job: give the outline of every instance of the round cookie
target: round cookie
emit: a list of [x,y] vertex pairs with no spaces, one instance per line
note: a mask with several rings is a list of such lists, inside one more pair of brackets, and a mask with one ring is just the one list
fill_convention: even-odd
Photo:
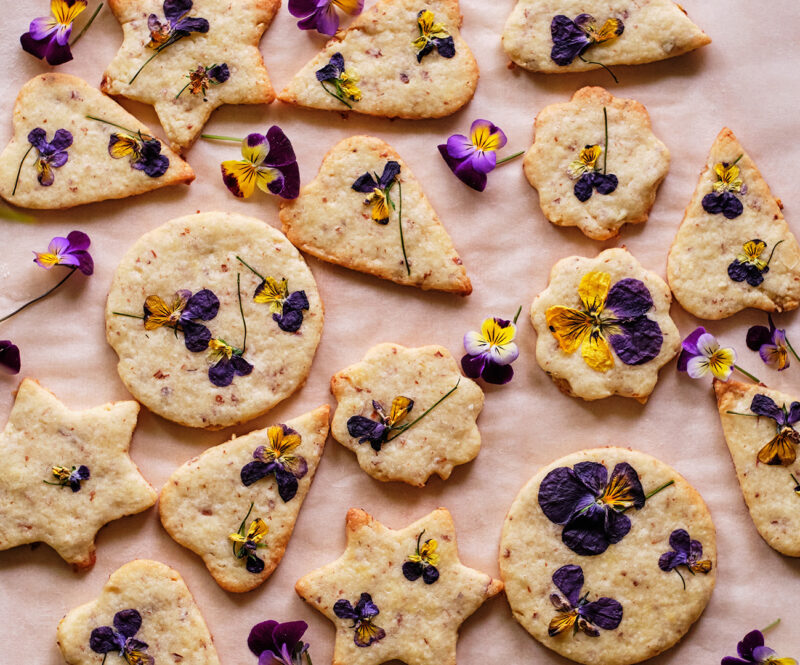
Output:
[[[188,426],[216,429],[248,421],[268,411],[305,382],[321,335],[324,311],[313,276],[300,254],[279,231],[256,219],[230,213],[212,212],[177,218],[142,236],[124,256],[112,282],[106,306],[106,336],[119,357],[118,371],[123,382],[135,398],[162,417]],[[182,310],[183,319],[177,323],[146,330],[141,318],[146,298],[157,295],[169,307],[182,289],[193,294]],[[203,334],[198,325],[209,329],[212,349],[225,352],[215,340],[224,340],[235,351],[229,359],[202,346]],[[254,301],[255,292],[269,295],[270,289],[261,289],[262,277],[271,279],[283,310],[275,303]],[[237,293],[237,273],[241,284],[241,302],[247,327],[246,348],[241,357],[235,355],[245,340]],[[227,385],[220,363],[232,365],[227,376],[233,380]],[[207,289],[219,300],[218,312],[210,304]],[[237,256],[259,273],[259,277],[238,260]],[[307,309],[302,308],[301,292],[305,293]],[[284,277],[287,281],[285,293],[281,288]]]
[[[517,621],[543,645],[576,662],[594,665],[629,665],[649,658],[675,645],[699,617],[710,598],[715,583],[716,557],[715,529],[709,512],[699,493],[670,466],[644,453],[615,447],[582,450],[562,458],[541,469],[517,495],[506,518],[501,537],[499,564],[508,600]],[[576,470],[583,479],[594,474],[596,491],[580,486],[583,494],[601,495],[606,483],[624,477],[614,470],[626,471],[619,464],[629,464],[641,485],[639,499],[674,481],[643,502],[619,512],[610,508],[611,519],[598,524],[615,523],[611,545],[599,525],[594,532],[582,520],[598,506],[576,518],[575,513],[586,507],[574,493],[571,501],[580,505],[569,515],[555,515],[571,502],[567,488],[575,486]],[[578,616],[596,618],[598,608],[605,615],[588,624],[587,631],[599,633],[594,637],[570,626],[554,636],[548,635],[554,619],[567,617],[570,603],[565,599],[564,580],[573,577],[577,565],[582,571],[584,585],[573,584],[571,590],[581,598],[588,594]],[[702,545],[702,552],[693,560],[698,567],[691,572],[685,564],[670,570],[668,563],[677,561],[672,544],[680,544],[679,529],[688,532],[688,538]],[[545,515],[542,505],[563,524],[557,524]],[[597,555],[579,554],[564,543],[580,551],[602,551]],[[631,525],[627,534],[619,523],[627,519]],[[554,605],[567,601],[561,611]],[[675,570],[685,579],[685,588]],[[608,476],[598,470],[604,466]]]

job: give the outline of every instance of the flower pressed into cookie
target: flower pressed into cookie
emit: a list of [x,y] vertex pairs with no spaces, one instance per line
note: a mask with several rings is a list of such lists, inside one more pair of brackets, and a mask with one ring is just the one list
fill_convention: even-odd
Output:
[[416,551],[412,554],[408,556],[408,560],[402,565],[402,572],[406,579],[413,582],[422,577],[425,584],[429,585],[435,583],[439,578],[439,571],[437,567],[440,558],[437,552],[438,546],[437,540],[432,538],[426,540],[423,544],[421,541],[424,531],[417,536]]
[[82,481],[90,479],[90,469],[85,465],[81,465],[77,467],[73,465],[72,467],[58,466],[53,466],[51,470],[52,476],[56,482],[48,481],[42,481],[48,484],[63,487],[69,486],[74,493],[80,491]]
[[285,425],[278,425],[268,428],[267,433],[268,444],[257,447],[253,452],[254,461],[241,468],[241,480],[246,487],[270,475],[274,475],[278,486],[279,493],[284,502],[291,501],[297,493],[298,487],[298,480],[304,477],[309,467],[304,457],[296,454],[296,449],[301,445],[301,436],[294,430]]
[[436,49],[439,55],[444,58],[452,58],[456,55],[453,37],[449,34],[441,23],[436,23],[434,13],[427,9],[423,9],[417,15],[417,21],[419,29],[419,35],[412,43],[415,50],[417,61],[421,62],[424,57]]
[[264,570],[265,562],[257,554],[257,550],[268,546],[264,541],[270,529],[262,518],[255,518],[247,528],[246,523],[252,511],[253,503],[241,523],[237,532],[228,535],[233,544],[233,555],[238,559],[246,559],[246,568],[249,573],[258,574]]
[[734,219],[743,213],[743,206],[737,194],[742,195],[746,194],[747,190],[740,177],[740,170],[737,164],[742,157],[741,154],[733,163],[721,162],[714,165],[714,172],[717,178],[712,187],[713,191],[702,198],[702,208],[710,214],[722,214],[728,219]]
[[742,249],[728,267],[728,274],[731,279],[736,282],[746,281],[750,286],[757,287],[764,281],[764,276],[769,270],[769,265],[776,249],[784,240],[778,241],[772,249],[767,260],[760,258],[767,246],[762,239],[752,239],[743,244]]
[[686,583],[678,568],[684,565],[692,575],[699,573],[708,574],[712,568],[712,563],[710,559],[700,559],[703,555],[703,547],[700,541],[691,539],[688,532],[684,529],[676,529],[670,534],[669,543],[671,550],[662,554],[659,558],[658,564],[660,569],[666,572],[674,570],[680,576],[683,583],[683,588],[686,589]]
[[354,607],[347,599],[338,599],[333,607],[333,611],[339,618],[353,621],[354,643],[359,647],[368,647],[386,636],[385,630],[375,625],[373,620],[379,613],[379,609],[368,593],[362,593],[358,601]]
[[127,609],[117,612],[113,617],[113,626],[103,626],[92,630],[89,644],[92,651],[106,655],[115,651],[123,658],[125,662],[134,665],[154,665],[155,659],[147,652],[148,644],[135,638],[142,625],[142,617],[137,609]]
[[579,58],[583,60],[582,56],[591,46],[611,41],[623,33],[625,27],[623,21],[617,18],[608,18],[601,26],[591,14],[582,13],[573,19],[563,15],[554,16],[551,23],[551,35],[553,43],[550,58],[559,66],[570,65],[575,58]]
[[358,86],[359,77],[354,71],[345,69],[345,60],[341,53],[337,52],[331,56],[328,64],[316,71],[316,78],[322,88],[329,94],[336,98],[349,108],[353,108],[350,102],[360,102],[362,97],[362,92]]
[[548,628],[548,636],[553,637],[570,630],[574,636],[579,630],[590,637],[599,637],[600,633],[598,629],[615,630],[620,624],[623,614],[622,604],[612,598],[602,597],[590,602],[588,600],[589,592],[581,596],[584,583],[584,575],[581,566],[570,564],[561,567],[553,573],[552,582],[562,594],[553,593],[549,597],[558,614],[551,619]]
[[38,126],[28,134],[28,141],[32,148],[36,149],[37,157],[35,161],[35,167],[38,174],[37,178],[40,185],[47,187],[51,186],[56,178],[53,169],[59,168],[66,164],[69,156],[67,150],[73,143],[73,136],[67,129],[56,129],[52,141],[48,142],[46,138],[46,131]]

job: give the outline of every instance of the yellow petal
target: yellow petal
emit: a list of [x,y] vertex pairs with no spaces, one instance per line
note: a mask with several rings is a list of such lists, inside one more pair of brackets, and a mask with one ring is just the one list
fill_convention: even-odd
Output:
[[577,613],[574,611],[567,613],[560,613],[553,617],[548,626],[548,633],[551,637],[559,634],[573,627],[577,619]]
[[116,140],[110,146],[109,150],[111,157],[117,159],[123,158],[130,155],[138,157],[140,153],[140,146],[138,140],[133,137],[114,133],[110,136]]
[[261,542],[270,530],[265,521],[260,518],[256,518],[251,524],[248,530],[247,536],[247,540],[256,543]]
[[604,372],[613,368],[614,364],[614,360],[609,346],[605,339],[597,332],[584,337],[581,347],[582,357],[590,368],[597,371]]
[[283,303],[288,295],[288,281],[284,278],[279,282],[273,278],[268,276],[264,281],[257,289],[253,298],[255,303],[265,303],[270,305],[270,312],[280,314],[283,310]]
[[773,439],[760,450],[757,456],[759,462],[770,465],[778,465],[788,466],[794,463],[796,459],[796,451],[795,446],[788,436],[781,432],[776,435]]
[[578,293],[585,310],[590,313],[598,313],[603,310],[609,290],[611,278],[609,273],[594,271],[586,274],[582,278],[578,288]]
[[387,424],[390,426],[394,425],[405,417],[410,412],[413,407],[413,400],[407,397],[402,396],[398,396],[393,399],[391,406],[390,413],[387,420]]
[[224,182],[234,195],[240,198],[247,198],[253,194],[256,185],[257,171],[256,167],[251,163],[247,161],[235,160],[228,160],[221,164]]
[[609,18],[604,24],[593,36],[595,42],[599,43],[615,39],[621,31],[622,23],[619,19]]
[[602,148],[598,145],[590,145],[585,147],[580,151],[578,160],[586,166],[586,170],[594,170],[596,166],[596,163],[602,153]]
[[72,24],[77,17],[87,8],[87,0],[78,0],[70,7],[65,0],[51,0],[51,13],[59,24],[66,26]]
[[229,535],[229,539],[234,542],[239,543],[244,543],[246,542],[246,538],[238,533],[232,533],[230,534]]
[[483,321],[481,328],[481,335],[490,346],[505,346],[513,341],[515,334],[515,327],[512,323],[504,327],[499,324],[495,318],[488,318]]
[[567,353],[573,353],[578,349],[584,338],[591,330],[592,322],[587,314],[575,309],[559,306],[551,306],[546,312],[546,319],[548,327],[557,340],[561,349]]

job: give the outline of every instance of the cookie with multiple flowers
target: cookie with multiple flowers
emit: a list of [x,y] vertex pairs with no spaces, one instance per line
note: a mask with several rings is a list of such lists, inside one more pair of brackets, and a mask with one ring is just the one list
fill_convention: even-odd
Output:
[[682,307],[699,318],[715,320],[730,316],[748,307],[774,312],[796,309],[800,304],[800,246],[782,214],[782,203],[772,195],[768,185],[751,158],[730,129],[724,127],[715,140],[693,196],[669,253],[668,262],[668,279],[672,291]]
[[287,237],[298,248],[323,260],[401,284],[466,295],[472,292],[471,282],[447,232],[407,165],[390,145],[376,137],[354,136],[337,143],[324,157],[317,178],[301,189],[298,199],[281,201],[280,219]]
[[121,106],[78,77],[57,72],[38,75],[26,83],[19,92],[14,109],[12,140],[0,155],[0,196],[10,203],[26,208],[61,209],[92,202],[127,197],[174,184],[193,182],[195,176],[190,166],[152,134],[149,129]]
[[644,106],[633,100],[614,97],[602,87],[586,87],[577,91],[569,102],[547,106],[536,117],[534,143],[526,154],[523,167],[529,183],[538,191],[540,207],[549,221],[558,226],[576,226],[591,239],[603,240],[616,236],[622,226],[646,221],[658,188],[669,169],[670,157],[668,149],[653,133],[649,115]]
[[293,393],[306,379],[320,338],[323,322],[323,307],[313,276],[301,255],[281,233],[259,220],[232,213],[207,212],[174,219],[142,236],[125,254],[114,276],[106,306],[106,338],[119,357],[117,369],[123,382],[133,395],[155,413],[186,426],[216,429],[243,422],[262,414]]
[[705,609],[716,583],[716,532],[704,500],[690,484],[670,466],[642,452],[614,447],[583,450],[563,457],[539,470],[518,494],[510,508],[502,530],[499,561],[507,597],[515,619],[539,642],[565,657],[587,665],[631,665],[661,653],[679,641]]

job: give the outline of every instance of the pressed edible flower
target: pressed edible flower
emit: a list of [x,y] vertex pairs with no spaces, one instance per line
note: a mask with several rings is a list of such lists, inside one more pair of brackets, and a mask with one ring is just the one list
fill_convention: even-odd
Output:
[[[327,93],[336,98],[349,108],[353,108],[349,102],[357,102],[361,100],[363,94],[357,84],[359,79],[354,72],[346,70],[344,58],[341,53],[337,52],[332,55],[328,64],[316,71],[316,77],[322,87]],[[329,87],[333,85],[333,90]]]
[[455,49],[453,37],[447,32],[441,23],[436,23],[434,13],[427,9],[423,9],[417,15],[417,22],[419,30],[419,35],[412,43],[417,52],[416,55],[418,62],[435,49],[438,51],[439,55],[445,58],[451,58],[455,56]]
[[244,349],[240,349],[231,345],[219,338],[212,338],[208,345],[211,366],[208,371],[209,380],[217,387],[227,387],[232,383],[235,376],[242,376],[249,375],[254,367],[243,357]]
[[304,290],[290,292],[287,279],[283,278],[279,281],[269,276],[264,277],[237,255],[238,260],[262,280],[255,290],[253,298],[254,302],[268,305],[275,321],[281,330],[292,333],[297,332],[303,323],[303,311],[309,309],[309,303]]
[[90,479],[90,471],[88,467],[84,465],[76,467],[53,466],[51,470],[52,475],[57,482],[42,481],[47,484],[63,487],[69,486],[73,493],[78,492],[81,488],[81,481]]
[[171,303],[165,302],[160,296],[154,295],[148,296],[145,301],[143,318],[145,330],[151,331],[161,327],[167,327],[183,333],[185,346],[189,351],[200,352],[208,349],[211,338],[211,334],[207,327],[196,321],[209,321],[216,317],[220,304],[216,295],[210,289],[203,289],[192,295],[190,290],[182,290],[177,292]]
[[203,96],[203,101],[207,101],[206,96],[209,87],[219,85],[226,82],[230,76],[230,72],[226,62],[218,65],[207,66],[199,65],[186,76],[190,81],[176,94],[176,100],[187,88],[192,96]]
[[699,379],[707,376],[709,371],[716,379],[727,382],[735,368],[756,383],[760,383],[758,379],[735,364],[737,354],[733,348],[721,347],[716,338],[700,326],[687,336],[682,343],[682,350],[679,356],[677,367],[679,371],[687,372],[691,378]]
[[353,621],[354,641],[357,647],[368,647],[372,644],[384,638],[386,634],[384,629],[374,625],[373,620],[379,613],[379,608],[372,600],[371,595],[367,593],[362,593],[355,607],[346,599],[337,600],[333,608],[335,615],[340,618]]
[[792,425],[800,421],[800,402],[792,402],[788,409],[784,403],[779,407],[771,398],[759,393],[754,396],[749,410],[756,415],[770,418],[775,422],[776,434],[759,452],[757,456],[758,461],[764,464],[790,466],[796,461],[796,448],[800,441],[800,435]]
[[257,623],[251,630],[248,639],[248,646],[253,653],[259,657],[259,665],[302,665],[304,656],[308,665],[311,665],[311,660],[308,652],[310,644],[302,642],[302,637],[308,627],[305,621],[279,622],[272,620]]
[[258,446],[253,453],[254,461],[247,464],[241,469],[240,475],[243,485],[248,486],[274,473],[280,497],[285,502],[292,500],[298,491],[298,480],[306,475],[308,467],[305,458],[295,453],[302,441],[299,433],[283,424],[269,427],[267,431],[267,445]]
[[568,66],[576,58],[588,63],[599,65],[608,71],[616,82],[616,78],[606,66],[601,63],[585,59],[583,55],[591,46],[615,40],[625,30],[622,20],[615,18],[608,18],[603,25],[598,28],[595,18],[585,13],[579,15],[573,20],[564,15],[556,15],[551,21],[551,33],[553,44],[551,51],[551,58],[558,66]]
[[[20,37],[20,44],[25,51],[40,59],[44,59],[52,66],[60,65],[73,59],[70,47],[70,38],[74,21],[87,7],[87,0],[51,0],[51,15],[34,19],[30,24],[29,31]],[[72,43],[76,42],[90,25],[102,7],[101,2],[94,14],[78,36]]]
[[288,8],[291,15],[301,19],[296,25],[303,30],[315,30],[324,35],[333,36],[338,29],[340,20],[335,8],[339,9],[347,14],[355,16],[363,11],[364,0],[289,0]]
[[[64,166],[69,158],[67,150],[73,143],[73,136],[67,129],[57,129],[51,142],[46,141],[46,132],[43,128],[37,127],[28,133],[28,141],[31,146],[25,154],[20,165],[20,169],[31,148],[35,148],[37,152],[37,158],[35,164],[38,182],[42,186],[51,186],[55,178],[54,169]],[[17,179],[20,177],[18,172]]]
[[760,257],[766,248],[766,243],[760,239],[753,239],[746,242],[742,247],[742,251],[738,253],[734,261],[729,264],[727,271],[730,279],[736,282],[746,281],[750,286],[757,287],[764,281],[764,276],[769,270],[769,265],[775,250],[783,240],[779,241],[773,248],[768,259],[765,261]]
[[669,537],[669,545],[673,549],[661,555],[658,564],[660,569],[665,572],[674,570],[681,578],[684,590],[686,586],[685,580],[678,569],[679,566],[686,566],[691,574],[702,573],[707,574],[712,568],[712,563],[709,559],[701,560],[703,548],[699,541],[691,539],[688,532],[683,529],[675,529]]
[[[603,149],[598,145],[586,145],[580,152],[577,158],[570,163],[568,170],[569,176],[576,181],[573,190],[576,197],[579,201],[584,202],[588,200],[596,189],[598,193],[605,195],[610,194],[616,190],[618,185],[618,179],[616,175],[607,173],[608,137],[608,124],[607,109],[603,107],[605,139]],[[599,161],[601,155],[603,156],[602,171]]]
[[378,415],[378,420],[358,415],[351,416],[347,422],[348,433],[354,438],[358,439],[359,443],[369,442],[375,451],[380,451],[382,446],[388,439],[389,434],[394,430],[399,429],[398,423],[410,413],[414,405],[414,400],[404,396],[398,396],[393,399],[389,413],[385,412],[383,405],[377,400],[372,401],[373,410]]
[[519,352],[517,345],[514,341],[516,330],[515,324],[516,316],[513,322],[496,317],[484,319],[480,332],[470,331],[464,335],[463,342],[466,353],[461,359],[461,365],[465,375],[473,379],[480,377],[489,383],[498,385],[508,383],[513,377],[514,373],[511,364],[517,359]]
[[237,532],[229,534],[229,538],[233,543],[233,554],[238,559],[246,558],[246,568],[248,572],[256,574],[263,572],[265,563],[257,554],[258,549],[267,547],[266,543],[262,542],[270,530],[265,521],[258,517],[252,521],[250,525],[246,530],[246,522],[253,509],[253,502],[250,507]]
[[736,219],[743,211],[743,204],[736,195],[746,193],[747,189],[740,177],[740,170],[737,164],[743,155],[740,155],[733,163],[723,162],[717,163],[713,169],[718,179],[712,184],[713,192],[706,194],[702,200],[702,207],[708,214],[722,214],[728,219]]
[[749,633],[738,643],[737,648],[738,657],[724,657],[721,661],[721,665],[747,665],[752,664],[789,665],[797,665],[797,661],[793,658],[785,657],[778,657],[776,652],[772,649],[765,646],[764,636],[761,631],[755,630]]
[[161,153],[162,146],[159,140],[151,136],[138,132],[124,135],[116,133],[110,134],[108,149],[110,156],[115,159],[130,158],[131,168],[142,171],[148,176],[153,178],[162,176],[169,168],[169,158]]
[[758,352],[763,362],[774,369],[781,371],[790,366],[789,352],[800,361],[786,335],[785,329],[776,329],[770,314],[768,314],[769,327],[757,325],[749,328],[746,337],[746,343],[749,349]]
[[9,340],[0,340],[0,371],[14,375],[20,372],[21,364],[19,348]]
[[406,579],[413,582],[422,577],[424,583],[428,585],[435,583],[439,578],[439,571],[437,567],[439,563],[440,556],[437,552],[438,546],[436,539],[428,539],[422,544],[421,539],[424,533],[424,531],[417,536],[416,550],[414,554],[409,555],[408,560],[402,565],[402,571]]
[[154,657],[146,653],[148,644],[133,637],[142,626],[142,617],[136,609],[126,609],[115,613],[113,620],[113,626],[103,626],[92,630],[89,645],[94,652],[106,655],[116,651],[123,660],[130,665],[155,665]]
[[623,609],[620,603],[612,598],[602,597],[590,602],[588,600],[589,593],[581,594],[584,583],[584,576],[581,566],[571,564],[560,567],[552,576],[552,581],[561,593],[550,594],[550,599],[558,613],[550,622],[548,628],[548,636],[553,637],[571,629],[574,636],[579,630],[592,638],[600,635],[598,628],[606,630],[614,630],[619,626],[623,615]]

